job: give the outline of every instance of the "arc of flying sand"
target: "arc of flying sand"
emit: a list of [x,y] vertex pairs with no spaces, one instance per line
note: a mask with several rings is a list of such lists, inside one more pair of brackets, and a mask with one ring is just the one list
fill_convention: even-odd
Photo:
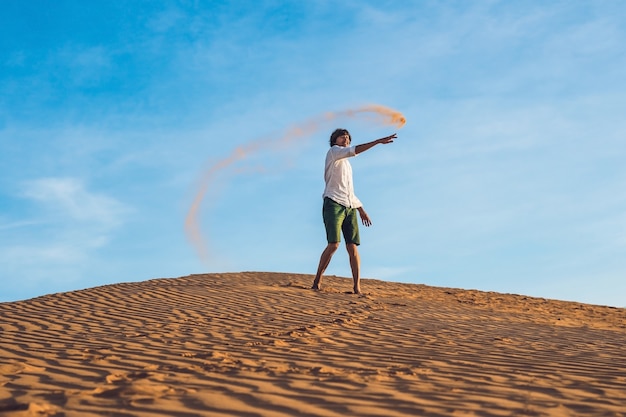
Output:
[[200,230],[199,211],[212,179],[218,172],[227,168],[239,161],[266,148],[271,148],[281,145],[289,145],[297,139],[311,135],[319,129],[322,122],[327,122],[344,117],[354,118],[363,115],[374,122],[402,128],[406,122],[405,117],[398,111],[381,105],[373,104],[354,109],[350,109],[336,112],[329,112],[297,124],[287,129],[283,135],[275,139],[260,139],[254,140],[245,145],[235,148],[229,156],[217,162],[207,169],[202,176],[198,190],[191,205],[185,220],[185,230],[189,240],[195,248],[201,260],[208,264],[208,248]]

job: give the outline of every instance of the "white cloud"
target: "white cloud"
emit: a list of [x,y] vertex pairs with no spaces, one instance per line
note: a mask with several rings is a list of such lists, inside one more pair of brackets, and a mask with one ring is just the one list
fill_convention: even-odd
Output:
[[88,222],[100,227],[111,228],[119,225],[122,221],[122,217],[128,209],[124,204],[106,195],[88,191],[79,179],[71,178],[56,178],[52,177],[28,181],[24,183],[23,196],[43,204],[44,208],[56,211],[60,219],[65,221]]
[[[48,286],[54,283],[63,287],[79,281],[88,270],[93,270],[99,262],[98,252],[106,247],[114,236],[115,232],[125,221],[131,209],[116,199],[103,193],[90,190],[80,179],[67,177],[47,177],[23,182],[20,197],[30,200],[32,204],[24,206],[22,218],[11,220],[4,218],[0,227],[5,237],[0,245],[0,262],[3,266],[4,274],[20,281],[25,297],[36,288]],[[10,216],[17,217],[20,211],[14,210]]]
[[79,262],[84,260],[84,248],[80,246],[71,246],[65,243],[54,243],[44,244],[31,244],[27,245],[11,246],[3,248],[1,258],[3,263],[17,264],[24,265],[28,265],[36,260],[39,265],[44,264],[67,264]]
[[40,222],[32,220],[20,221],[12,221],[0,218],[0,231],[23,228],[24,227],[36,225]]

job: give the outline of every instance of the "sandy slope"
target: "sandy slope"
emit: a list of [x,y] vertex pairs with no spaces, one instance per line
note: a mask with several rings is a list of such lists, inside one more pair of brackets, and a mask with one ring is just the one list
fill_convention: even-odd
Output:
[[626,416],[626,310],[528,297],[366,280],[362,283],[365,296],[343,293],[351,288],[351,279],[327,277],[323,292],[308,290],[313,276],[275,273],[241,273],[201,275],[114,285],[0,304],[0,416],[42,415],[77,416],[101,415],[132,416],[396,416],[400,415],[453,416],[581,415]]

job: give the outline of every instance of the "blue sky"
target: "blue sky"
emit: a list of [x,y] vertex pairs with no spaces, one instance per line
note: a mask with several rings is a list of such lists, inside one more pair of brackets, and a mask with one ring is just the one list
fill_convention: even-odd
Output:
[[[211,256],[203,262],[185,236],[184,221],[204,171],[230,155],[234,148],[279,137],[290,128],[323,114],[376,103],[402,111],[408,121],[395,144],[377,147],[352,160],[357,193],[375,224],[362,232],[362,272],[364,278],[493,291],[626,307],[626,78],[626,1],[268,1],[3,1],[0,18],[0,302],[107,284],[209,272],[264,271],[314,273],[325,242],[321,213],[323,162],[332,128],[348,127],[356,144],[393,133],[395,129],[358,118],[339,120],[291,143],[262,149],[214,176],[199,216]],[[326,273],[349,277],[348,258],[341,249]]]

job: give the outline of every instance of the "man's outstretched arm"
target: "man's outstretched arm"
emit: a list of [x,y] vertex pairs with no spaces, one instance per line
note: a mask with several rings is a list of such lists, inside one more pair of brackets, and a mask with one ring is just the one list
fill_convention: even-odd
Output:
[[363,144],[357,145],[355,150],[356,154],[359,154],[365,151],[370,149],[376,145],[381,144],[387,144],[392,143],[395,138],[397,138],[397,134],[392,134],[392,135],[382,138]]

